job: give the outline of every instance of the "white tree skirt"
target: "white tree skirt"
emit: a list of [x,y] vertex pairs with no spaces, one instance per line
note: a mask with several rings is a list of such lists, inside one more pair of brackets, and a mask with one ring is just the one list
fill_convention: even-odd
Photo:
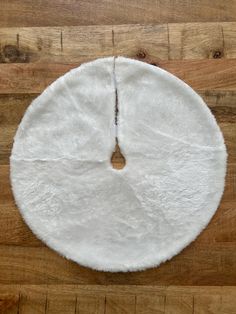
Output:
[[[158,265],[178,253],[195,238],[207,224],[215,212],[223,192],[226,167],[226,150],[221,132],[213,116],[201,98],[185,83],[162,69],[137,61],[121,57],[115,59],[111,57],[84,64],[61,77],[45,90],[30,106],[26,112],[16,134],[11,157],[11,181],[16,202],[25,220],[35,234],[49,246],[64,256],[79,263],[99,270],[116,271],[138,270]],[[110,160],[115,144],[116,132],[121,150],[126,159],[126,166],[121,170],[113,169]],[[118,128],[115,127],[116,88],[118,97]]]

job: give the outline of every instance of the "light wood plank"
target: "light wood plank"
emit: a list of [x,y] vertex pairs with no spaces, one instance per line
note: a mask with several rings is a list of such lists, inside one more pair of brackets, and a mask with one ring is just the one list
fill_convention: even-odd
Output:
[[152,62],[153,59],[158,60],[168,60],[169,56],[168,29],[167,25],[165,24],[163,25],[125,25],[113,26],[113,36],[114,48],[113,53],[118,56],[120,55],[132,58],[148,61]]
[[164,314],[165,312],[165,305],[166,297],[153,294],[147,294],[143,295],[141,294],[136,296],[136,314]]
[[168,0],[164,1],[158,0],[145,0],[141,2],[133,0],[118,2],[110,0],[65,1],[61,1],[53,0],[49,1],[25,0],[20,1],[14,0],[10,1],[4,1],[1,5],[1,15],[0,26],[38,26],[75,25],[102,24],[153,23],[178,22],[186,22],[227,21],[235,21],[236,4],[235,1],[224,1],[218,0],[214,1],[214,7],[210,0],[202,0],[198,1],[190,0],[187,2],[183,0],[178,1],[177,6],[175,1]]
[[236,58],[236,23],[234,22],[230,23],[223,23],[222,26],[223,33],[224,39],[224,57],[227,58]]
[[221,301],[221,314],[236,314],[236,300],[235,296],[229,295],[223,295]]
[[74,293],[60,293],[60,287],[58,287],[58,291],[56,292],[48,292],[47,297],[45,314],[74,314],[76,313],[76,294]]
[[222,24],[218,23],[188,23],[184,24],[168,24],[169,32],[170,54],[169,56],[171,60],[182,59],[203,59],[222,58],[224,54],[224,40],[222,28]]
[[[136,298],[136,312],[143,309],[145,312],[149,307],[148,314],[150,314],[155,309],[154,313],[158,313],[160,309],[163,313],[163,307],[166,313],[175,308],[175,314],[181,309],[181,314],[185,313],[187,309],[192,308],[192,313],[199,313],[198,310],[208,314],[207,310],[214,312],[214,309],[219,309],[225,314],[234,313],[236,296],[236,286],[174,286],[170,286],[118,285],[70,285],[66,284],[54,285],[12,285],[0,285],[0,292],[2,296],[16,297],[21,293],[25,294],[24,306],[32,305],[32,292],[34,301],[38,304],[41,304],[42,296],[44,300],[46,294],[52,295],[54,301],[57,295],[62,296],[65,300],[65,304],[70,304],[70,300],[77,299],[77,311],[79,298],[84,306],[87,302],[95,304],[94,300],[102,300],[103,306],[105,295],[110,296],[116,302],[123,304],[125,298],[127,304],[133,303],[133,298]],[[20,314],[22,309],[21,304],[18,311]],[[89,314],[90,312],[85,311],[86,314]],[[217,306],[213,306],[215,302]],[[129,302],[126,300],[132,300]],[[97,312],[91,312],[95,314]]]
[[191,296],[187,296],[181,295],[179,296],[167,296],[166,300],[165,309],[165,314],[192,314],[194,309],[193,308],[193,297]]
[[113,54],[112,26],[100,26],[99,28],[95,26],[65,27],[47,27],[25,28],[0,28],[0,63],[23,63],[46,62],[55,62],[60,63],[71,62],[75,62],[79,63],[100,57],[109,56]]
[[108,314],[135,314],[135,296],[119,295],[108,295],[106,296],[105,309],[105,313]]
[[78,295],[77,298],[77,309],[76,313],[81,314],[104,314],[105,310],[105,296],[103,295],[101,296],[94,293],[92,294],[82,295]]
[[[74,309],[74,313],[81,314],[94,314],[98,313],[104,314],[104,299],[106,293],[108,304],[108,313],[128,313],[133,313],[134,306],[136,310],[135,314],[145,313],[186,314],[184,313],[209,314],[234,314],[236,309],[236,287],[234,286],[168,286],[146,286],[126,285],[117,286],[113,285],[109,286],[105,285],[51,285],[26,285],[20,286],[19,285],[0,285],[1,298],[0,307],[1,313],[45,313],[56,312],[70,313],[73,306],[77,304],[77,309]],[[50,299],[45,308],[46,294]],[[18,297],[21,292],[20,304],[18,308]],[[79,299],[82,305],[78,308]],[[135,299],[137,300],[135,305]]]
[[[222,314],[221,308],[222,304],[222,299],[221,295],[202,295],[198,296],[195,296],[194,299],[194,313],[199,314]],[[229,313],[228,313],[226,314],[231,314]]]
[[216,23],[182,23],[135,25],[131,24],[121,25],[100,25],[99,27],[91,25],[87,26],[55,27],[0,28],[0,63],[36,63],[40,62],[53,63],[75,63],[79,64],[96,58],[114,55],[122,55],[142,60],[151,63],[156,63],[160,60],[206,59],[235,58],[236,44],[234,37],[236,30],[236,23],[220,22]]

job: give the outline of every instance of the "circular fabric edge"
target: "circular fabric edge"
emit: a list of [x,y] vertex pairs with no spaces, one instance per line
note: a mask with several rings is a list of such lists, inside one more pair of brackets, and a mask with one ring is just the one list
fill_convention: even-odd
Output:
[[[209,109],[200,95],[195,92],[189,85],[171,73],[167,71],[156,66],[151,65],[140,61],[127,58],[123,57],[118,57],[129,61],[130,62],[141,64],[145,67],[149,67],[150,70],[154,71],[158,70],[164,73],[177,83],[185,86],[191,94],[192,93],[196,98],[196,100],[201,102],[207,115],[210,117],[209,122],[217,126],[218,130],[222,137],[225,157],[224,162],[224,166],[222,166],[222,172],[224,175],[224,180],[222,180],[222,185],[218,192],[218,197],[212,203],[211,209],[212,214],[208,220],[198,228],[198,232],[173,250],[165,255],[169,255],[161,258],[161,259],[151,263],[145,263],[138,266],[126,267],[122,268],[110,267],[109,266],[103,267],[95,262],[91,261],[87,261],[82,258],[79,260],[74,259],[73,255],[72,255],[64,250],[65,254],[62,251],[61,247],[53,243],[48,239],[46,239],[38,233],[38,231],[32,226],[30,222],[26,217],[23,210],[20,205],[15,194],[14,190],[14,186],[12,178],[13,175],[10,161],[10,178],[12,190],[14,196],[15,202],[20,212],[23,219],[34,234],[50,248],[58,253],[59,255],[75,262],[82,266],[105,272],[117,272],[142,271],[149,268],[153,268],[158,266],[163,263],[171,259],[178,254],[191,243],[195,240],[206,227],[209,223],[216,212],[222,197],[224,191],[226,170],[227,166],[227,153],[223,135],[218,125],[214,116]],[[14,139],[14,142],[17,138],[18,130],[21,124],[24,120],[30,110],[32,110],[32,105],[43,95],[47,95],[47,90],[54,84],[59,80],[66,77],[71,71],[79,71],[85,68],[87,64],[96,63],[102,62],[102,60],[115,59],[115,57],[107,57],[105,58],[101,58],[81,64],[80,66],[69,71],[57,79],[51,84],[34,100],[32,102],[27,109],[17,129]]]

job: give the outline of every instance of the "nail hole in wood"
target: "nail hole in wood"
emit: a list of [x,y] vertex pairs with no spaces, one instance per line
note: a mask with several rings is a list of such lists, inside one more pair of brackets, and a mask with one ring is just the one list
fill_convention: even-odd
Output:
[[213,54],[213,58],[216,59],[223,57],[222,56],[222,52],[220,51],[215,51]]
[[138,53],[136,55],[138,58],[143,59],[146,57],[146,52],[142,50],[138,51]]

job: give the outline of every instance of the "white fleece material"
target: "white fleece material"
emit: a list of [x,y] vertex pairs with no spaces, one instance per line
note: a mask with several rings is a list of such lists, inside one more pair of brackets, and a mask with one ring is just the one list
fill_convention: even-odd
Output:
[[[16,133],[11,158],[11,181],[15,199],[23,217],[34,233],[50,247],[64,256],[81,264],[98,270],[111,271],[134,271],[156,266],[177,254],[194,239],[208,223],[217,209],[223,192],[226,167],[226,150],[222,134],[214,117],[204,102],[187,84],[164,70],[142,62],[120,57],[109,57],[84,64],[61,77],[52,84],[29,106]],[[121,150],[126,160],[126,166],[121,170],[114,169],[110,161],[116,142],[116,135]],[[117,127],[115,123],[116,90],[118,102]]]

